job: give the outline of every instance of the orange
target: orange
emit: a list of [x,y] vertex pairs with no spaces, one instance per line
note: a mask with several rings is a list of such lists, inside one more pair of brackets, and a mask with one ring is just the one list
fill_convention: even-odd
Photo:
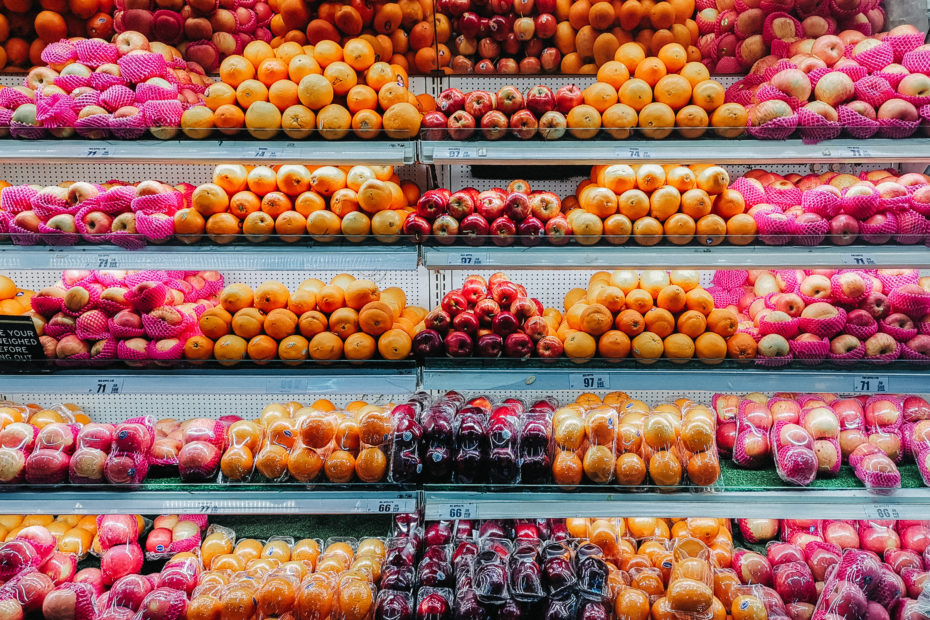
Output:
[[693,483],[700,486],[709,486],[714,484],[718,479],[720,475],[720,469],[719,460],[716,454],[712,451],[706,451],[693,454],[688,461],[686,468],[689,480]]
[[319,110],[332,103],[334,96],[334,90],[332,84],[322,74],[308,74],[301,79],[298,85],[298,96],[301,103],[305,106],[314,111]]
[[684,363],[692,358],[695,350],[694,344],[691,338],[681,333],[675,333],[665,338],[664,343],[665,357],[676,363]]
[[222,105],[227,104],[233,104],[236,102],[235,89],[232,85],[225,82],[213,82],[204,92],[205,103],[210,110],[215,111]]
[[745,202],[742,196],[738,191],[728,188],[724,188],[716,197],[714,201],[714,212],[723,218],[727,219],[744,212],[745,208]]
[[709,246],[718,245],[723,242],[726,232],[726,223],[721,217],[715,214],[709,214],[699,219],[696,223],[696,231],[698,236],[698,240],[701,245]]
[[375,61],[375,51],[371,44],[364,39],[358,38],[347,40],[343,48],[343,56],[346,63],[354,69],[358,71],[364,71],[373,65]]
[[630,73],[626,65],[618,60],[611,60],[599,67],[597,74],[597,78],[598,82],[605,83],[611,86],[614,90],[619,89],[620,86],[629,79]]
[[583,462],[583,468],[586,475],[592,482],[599,484],[604,484],[610,480],[613,472],[614,461],[612,451],[608,447],[601,445],[595,445],[589,447],[585,454]]
[[337,61],[326,66],[323,73],[323,77],[331,83],[334,94],[338,96],[342,96],[347,94],[351,88],[357,84],[357,75],[354,69],[346,63],[341,61]]
[[324,470],[327,478],[330,482],[343,483],[349,482],[354,475],[355,469],[355,459],[350,452],[342,450],[337,450],[330,454],[325,463]]
[[415,137],[419,131],[421,122],[421,116],[419,111],[415,106],[408,102],[401,102],[390,105],[385,111],[383,118],[384,129],[387,136],[396,139],[410,139]]
[[237,105],[231,104],[222,104],[214,112],[214,124],[224,135],[239,135],[245,121],[245,114]]
[[275,59],[274,51],[268,43],[258,40],[254,40],[247,44],[244,49],[242,54],[253,66],[258,67],[264,59]]
[[285,62],[278,58],[264,58],[257,67],[256,72],[256,78],[266,86],[270,87],[276,82],[280,80],[288,80],[288,68]]
[[714,309],[707,314],[708,326],[709,330],[725,338],[735,335],[738,325],[738,318],[735,312],[725,309]]
[[721,137],[730,138],[734,138],[739,136],[744,132],[747,123],[748,115],[746,108],[737,103],[726,103],[715,109],[711,116],[710,125],[715,128],[715,133]]
[[263,102],[267,101],[268,95],[268,89],[263,83],[255,79],[248,79],[237,85],[236,92],[237,103],[243,108],[247,110],[254,102]]
[[334,104],[330,104],[322,108],[317,115],[317,129],[322,137],[329,140],[338,140],[343,138],[350,132],[352,116],[347,109],[340,105]]
[[642,363],[652,363],[660,358],[663,354],[664,348],[662,339],[656,334],[650,331],[645,331],[633,338],[631,344],[633,356]]
[[633,73],[634,77],[645,81],[650,87],[654,87],[662,77],[668,73],[668,69],[660,59],[655,57],[648,57],[641,61],[636,67]]
[[288,64],[288,75],[289,79],[297,83],[301,81],[303,77],[312,74],[322,74],[322,69],[315,59],[311,56],[307,54],[300,54],[291,58]]
[[[591,106],[599,112],[602,113],[617,102],[617,91],[615,86],[604,82],[598,81],[585,88],[583,94],[585,103]],[[615,63],[619,66],[625,68],[619,63]]]
[[656,101],[667,104],[674,110],[678,110],[684,107],[690,102],[692,93],[691,86],[689,82],[682,76],[674,74],[664,75],[654,86],[654,97]]
[[653,92],[652,85],[638,77],[627,80],[619,89],[618,96],[620,102],[628,106],[637,112],[653,101]]
[[308,340],[302,335],[292,335],[284,339],[279,343],[278,350],[278,354],[280,358],[290,364],[291,362],[298,363],[308,358]]
[[727,234],[729,242],[735,245],[747,245],[756,239],[757,226],[753,217],[745,213],[739,213],[727,219],[726,226]]
[[663,46],[659,51],[657,55],[664,65],[669,73],[677,73],[687,64],[687,53],[685,47],[678,43],[670,43]]
[[727,344],[723,337],[716,333],[712,332],[706,332],[695,340],[695,348],[697,356],[700,360],[706,364],[719,364],[726,358],[727,350]]
[[635,453],[629,452],[618,456],[615,465],[615,472],[618,484],[629,486],[634,485],[640,485],[645,480],[646,472],[646,466],[642,458]]
[[581,461],[575,452],[563,450],[558,450],[552,466],[553,478],[556,484],[567,486],[575,486],[581,483],[583,472],[583,466]]
[[581,139],[589,139],[594,137],[597,133],[601,125],[601,117],[599,112],[593,107],[587,104],[583,104],[574,107],[569,112],[567,116],[567,123],[570,133],[575,137]]
[[642,134],[646,137],[656,139],[661,139],[670,135],[673,130],[675,122],[675,112],[668,104],[656,101],[646,105],[639,111],[639,125],[642,129]]
[[268,99],[279,111],[284,112],[289,108],[296,105],[299,101],[297,84],[287,79],[281,79],[271,84],[268,93]]
[[393,328],[383,333],[378,339],[378,351],[384,359],[393,360],[398,360],[405,359],[409,356],[412,346],[412,340],[410,335],[402,329]]
[[768,616],[765,606],[762,603],[757,597],[750,595],[739,595],[733,601],[731,608],[733,620],[765,620]]
[[709,195],[703,189],[693,188],[684,192],[681,197],[681,212],[695,220],[698,220],[710,213],[713,207],[713,202]]
[[273,444],[269,444],[262,449],[257,456],[255,463],[256,468],[267,480],[276,480],[282,476],[287,470],[288,451],[280,445]]
[[237,88],[241,83],[254,77],[255,73],[255,66],[244,57],[236,55],[226,57],[222,62],[219,71],[220,78],[223,83],[227,84],[233,88]]
[[[634,72],[636,68],[645,58],[645,53],[643,49],[639,44],[632,42],[627,42],[620,45],[615,54],[614,58],[625,65],[629,73]],[[623,25],[624,11],[629,13],[641,4],[636,0],[632,0],[632,2],[623,2],[623,7],[621,7],[621,25],[624,29],[633,30]],[[637,16],[635,25],[638,25],[639,17]]]
[[383,481],[387,466],[387,461],[383,452],[377,447],[364,448],[360,453],[356,461],[356,471],[360,480],[369,483]]
[[682,470],[681,465],[678,459],[672,451],[668,450],[659,450],[652,455],[649,462],[649,474],[654,484],[661,486],[672,486],[677,485],[681,482]]

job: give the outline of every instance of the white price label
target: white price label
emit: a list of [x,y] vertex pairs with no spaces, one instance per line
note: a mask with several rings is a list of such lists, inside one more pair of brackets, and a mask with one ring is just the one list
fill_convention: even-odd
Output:
[[[484,147],[447,147],[444,151],[445,155],[445,159],[468,159],[483,158],[487,157],[487,149]],[[442,151],[436,151],[436,157],[443,159],[440,155]]]
[[85,156],[88,158],[102,158],[110,156],[110,152],[108,147],[89,147],[86,151]]
[[852,379],[854,380],[853,391],[857,393],[887,393],[891,391],[888,376],[857,375]]
[[638,147],[616,147],[614,153],[615,157],[626,159],[635,159],[639,160],[646,159],[653,159],[653,154],[650,150]]
[[263,160],[273,160],[293,158],[298,159],[301,155],[296,143],[290,143],[283,143],[274,147],[256,147],[252,155],[252,159]]
[[369,500],[360,502],[359,507],[359,512],[364,513],[394,514],[416,512],[415,500],[411,499],[396,498],[398,499],[391,499]]
[[478,519],[477,503],[458,503],[456,504],[449,504],[442,512],[444,518],[449,519]]
[[872,505],[867,505],[863,507],[866,519],[896,520],[900,518],[899,512],[895,506],[886,504],[874,504]]
[[609,389],[610,385],[610,376],[605,373],[578,373],[570,375],[569,379],[570,389],[582,389],[586,390],[597,389]]
[[114,269],[119,269],[119,259],[115,256],[107,254],[98,254],[92,262],[93,265],[97,265],[93,268],[99,270]]
[[871,255],[860,253],[854,253],[850,254],[844,254],[842,258],[842,265],[861,266],[869,266],[876,265],[876,261]]
[[119,394],[123,393],[123,388],[124,378],[104,378],[96,378],[91,384],[87,391],[88,393],[97,394]]
[[872,157],[872,153],[870,149],[858,146],[848,146],[846,148],[849,156],[855,158],[867,158]]
[[488,264],[488,256],[487,252],[472,252],[453,252],[447,255],[447,264],[451,266],[455,265],[466,266],[480,266]]

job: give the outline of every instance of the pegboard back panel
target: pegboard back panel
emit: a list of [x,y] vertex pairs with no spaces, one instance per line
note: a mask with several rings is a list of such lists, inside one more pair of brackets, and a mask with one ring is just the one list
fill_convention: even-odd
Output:
[[[562,310],[565,296],[572,288],[587,289],[590,277],[599,270],[559,270],[554,278],[551,271],[523,270],[509,274],[510,279],[526,288],[528,296],[538,299],[546,306]],[[434,288],[437,292],[433,300],[437,305],[446,292],[461,287],[467,277],[474,273],[487,279],[495,272],[488,270],[462,270],[458,271],[434,272],[440,275]],[[700,271],[701,285],[708,287],[713,276],[713,271]]]
[[43,407],[51,407],[63,403],[73,403],[81,407],[95,422],[118,423],[133,417],[149,415],[157,419],[169,417],[181,420],[200,417],[216,419],[224,415],[237,415],[247,419],[255,419],[260,415],[264,407],[270,403],[294,401],[309,405],[319,398],[326,398],[339,408],[343,408],[350,402],[359,400],[374,404],[386,405],[392,402],[404,402],[405,396],[390,397],[377,394],[346,394],[337,396],[306,394],[276,395],[211,394],[205,395],[182,394],[102,395],[79,393],[41,394],[5,394],[10,401],[24,403],[35,403]]
[[[179,164],[165,164],[126,162],[94,161],[87,160],[61,164],[50,164],[42,162],[25,162],[13,164],[0,164],[0,179],[15,185],[23,184],[54,185],[69,181],[83,181],[95,183],[102,183],[114,180],[132,183],[153,179],[173,185],[184,183],[196,185],[211,182],[214,165],[189,163]],[[427,185],[427,167],[422,165],[395,166],[395,171],[401,179],[414,181],[423,189]]]
[[[511,85],[519,88],[524,92],[537,85],[544,85],[555,91],[562,86],[574,84],[583,89],[597,81],[596,75],[559,75],[555,74],[537,75],[498,75],[470,74],[468,75],[449,75],[441,78],[442,88],[457,88],[465,92],[473,90],[482,90],[495,92],[505,85]],[[742,76],[730,75],[723,76],[711,76],[726,88],[739,80]]]
[[[407,294],[407,304],[426,307],[429,303],[428,271],[422,266],[415,271],[359,271],[350,273],[358,279],[368,279],[374,281],[380,288],[399,287]],[[301,282],[309,278],[318,278],[328,283],[339,271],[276,271],[272,272],[254,271],[232,271],[222,270],[226,283],[242,282],[254,288],[268,280],[280,281],[292,291],[297,289]],[[61,277],[61,271],[49,270],[11,270],[3,273],[14,280],[20,288],[38,291],[45,287],[54,285]],[[190,265],[191,269],[197,269],[197,265]]]

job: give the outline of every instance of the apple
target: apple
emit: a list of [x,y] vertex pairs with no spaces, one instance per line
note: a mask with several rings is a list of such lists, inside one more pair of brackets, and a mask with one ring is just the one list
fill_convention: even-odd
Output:
[[464,111],[468,113],[473,119],[479,119],[487,113],[495,108],[495,99],[494,95],[485,91],[477,90],[469,93],[465,98]]
[[448,118],[444,113],[438,110],[433,110],[425,114],[421,122],[422,126],[426,128],[425,139],[430,140],[439,140],[444,139],[448,125]]
[[758,350],[763,357],[780,357],[788,355],[790,349],[788,341],[784,337],[777,334],[768,334],[758,341]]
[[41,220],[31,209],[17,213],[13,218],[13,224],[18,227],[34,233],[38,233]]
[[907,122],[916,122],[920,118],[916,107],[910,103],[902,99],[896,98],[885,100],[878,109],[877,116],[880,119],[895,119]]
[[824,35],[817,38],[812,45],[811,52],[814,56],[820,59],[829,66],[832,66],[843,57],[845,49],[845,45],[842,39],[834,35]]
[[893,353],[897,350],[898,344],[892,336],[882,332],[878,332],[865,341],[866,357],[868,358],[877,357]]
[[821,77],[814,88],[814,95],[817,99],[834,107],[851,98],[855,92],[855,86],[853,80],[846,74],[840,71],[833,71]]
[[495,191],[485,191],[478,195],[476,206],[477,213],[490,223],[500,217],[504,211],[504,201],[507,196]]
[[507,115],[511,115],[524,107],[524,99],[523,95],[519,89],[511,85],[506,85],[499,89],[496,96],[496,109]]
[[113,218],[109,215],[100,211],[89,211],[82,219],[83,224],[89,234],[104,234],[110,232],[112,226]]
[[909,339],[906,343],[907,347],[920,354],[926,356],[930,356],[930,335],[924,334],[919,334]]
[[536,135],[538,127],[538,123],[537,119],[529,109],[522,109],[515,113],[510,119],[510,127],[514,135],[522,140],[530,139]]
[[[832,294],[832,286],[830,280],[825,276],[817,274],[813,274],[805,277],[800,283],[799,289],[801,293],[810,298],[820,299],[829,298]],[[809,313],[807,316],[814,316]]]
[[784,93],[801,101],[806,101],[809,99],[812,89],[810,80],[807,74],[797,69],[785,69],[772,76],[770,83]]
[[574,108],[584,103],[584,98],[583,93],[577,85],[573,84],[569,84],[561,87],[557,90],[554,96],[556,104],[556,109],[564,115],[566,115]]
[[830,352],[834,355],[843,355],[851,352],[857,349],[861,344],[859,339],[849,334],[842,334],[832,339],[830,343]]
[[470,336],[463,332],[452,331],[447,334],[444,340],[444,346],[447,354],[452,357],[468,357],[472,355],[473,346],[473,342]]
[[138,32],[132,31],[126,31],[117,35],[114,41],[120,56],[124,56],[134,51],[148,51],[150,47],[148,39],[143,35]]
[[130,234],[136,234],[136,222],[135,213],[127,212],[118,215],[111,223],[111,231],[116,232],[124,232]]
[[761,126],[775,119],[792,116],[794,113],[790,106],[785,102],[780,100],[767,100],[749,107],[749,116],[752,126]]
[[781,293],[774,295],[773,300],[776,310],[781,312],[791,317],[799,317],[805,306],[803,300],[797,295],[793,293]]
[[830,240],[833,244],[843,246],[852,244],[857,239],[859,232],[859,224],[857,220],[851,216],[846,214],[839,214],[830,219],[830,231],[829,236]]
[[509,125],[509,121],[504,113],[498,110],[492,110],[481,118],[480,125],[484,138],[490,140],[494,140],[502,138],[506,136]]
[[549,111],[556,109],[556,99],[551,89],[545,86],[538,85],[529,89],[525,98],[525,104],[527,109],[537,118]]
[[449,132],[449,136],[454,140],[466,140],[474,133],[476,124],[475,117],[465,110],[458,110],[448,118],[447,125]]

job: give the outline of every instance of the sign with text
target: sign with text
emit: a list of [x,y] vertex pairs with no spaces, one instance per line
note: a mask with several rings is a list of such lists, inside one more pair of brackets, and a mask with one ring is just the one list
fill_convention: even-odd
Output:
[[0,316],[0,366],[11,366],[25,362],[43,359],[44,355],[42,346],[37,335],[35,327],[31,318],[27,316]]

